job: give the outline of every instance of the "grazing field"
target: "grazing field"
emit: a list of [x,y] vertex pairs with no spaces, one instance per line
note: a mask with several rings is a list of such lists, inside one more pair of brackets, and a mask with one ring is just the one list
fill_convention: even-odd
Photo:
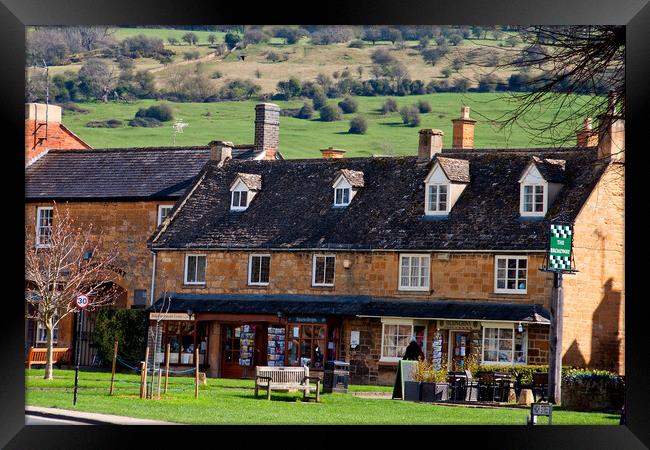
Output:
[[[417,153],[418,130],[422,128],[435,128],[443,130],[445,147],[451,146],[452,130],[452,119],[459,117],[461,105],[470,105],[472,117],[478,120],[475,133],[475,146],[487,148],[540,146],[529,133],[520,128],[500,130],[487,119],[498,117],[512,107],[505,96],[497,94],[476,94],[439,93],[419,96],[393,97],[399,106],[412,105],[423,99],[431,105],[432,111],[421,115],[421,125],[414,127],[404,126],[398,113],[383,115],[379,110],[388,97],[356,97],[359,103],[359,113],[345,114],[343,120],[335,122],[320,122],[318,112],[309,120],[281,116],[280,125],[280,149],[285,158],[303,158],[320,157],[319,150],[330,146],[347,150],[346,156],[367,156],[375,154],[394,155],[413,155]],[[125,125],[139,109],[158,102],[149,99],[128,104],[109,102],[79,103],[81,107],[87,109],[88,113],[64,112],[63,123],[95,148],[171,146],[173,142],[171,121],[158,128],[136,128]],[[172,107],[176,119],[182,119],[189,124],[176,138],[176,145],[206,145],[212,140],[223,140],[246,144],[253,142],[255,101],[209,103],[167,103]],[[368,120],[367,135],[348,134],[350,120],[359,114]],[[85,126],[89,121],[119,119],[124,121],[124,126],[117,128],[89,128]],[[531,111],[530,121],[547,122],[557,110]],[[277,102],[281,108],[299,108],[305,101]],[[339,100],[330,99],[331,104]],[[568,110],[559,114],[569,114]]]
[[[54,370],[54,381],[44,381],[42,368],[26,370],[26,404],[31,405],[104,413],[190,424],[496,424],[525,425],[528,409],[516,408],[470,408],[458,406],[445,406],[385,399],[354,398],[351,394],[321,394],[321,403],[303,402],[301,393],[273,393],[271,402],[262,396],[255,398],[252,380],[208,379],[207,386],[200,386],[199,399],[194,398],[193,377],[170,377],[170,390],[159,400],[142,400],[138,398],[138,374],[116,374],[116,395],[108,396],[110,373],[80,371],[78,401],[76,406],[72,406],[74,370]],[[617,414],[575,412],[554,408],[553,423],[560,425],[618,425],[620,418]],[[369,387],[353,386],[350,391],[370,391]]]

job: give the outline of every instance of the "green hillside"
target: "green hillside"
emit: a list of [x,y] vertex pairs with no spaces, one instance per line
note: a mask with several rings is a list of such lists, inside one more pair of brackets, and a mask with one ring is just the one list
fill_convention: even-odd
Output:
[[[428,101],[433,109],[430,113],[421,114],[421,125],[414,127],[403,126],[399,112],[384,116],[379,111],[387,97],[356,97],[359,103],[359,113],[343,115],[343,120],[336,122],[321,122],[317,111],[311,120],[281,117],[280,126],[280,149],[286,158],[319,157],[319,149],[331,146],[348,150],[347,156],[360,156],[376,154],[408,155],[417,153],[418,130],[422,128],[435,128],[443,130],[445,147],[451,145],[452,127],[451,119],[458,118],[462,104],[470,106],[472,117],[478,120],[475,133],[475,147],[514,147],[543,146],[521,128],[514,128],[508,131],[500,131],[486,119],[497,118],[512,107],[504,94],[452,93],[438,93],[418,96],[394,97],[400,107],[421,100]],[[136,128],[126,125],[139,108],[157,103],[149,99],[132,103],[80,103],[81,108],[89,109],[88,113],[65,112],[63,120],[64,124],[95,148],[171,146],[173,137],[171,121],[158,128]],[[253,143],[254,101],[208,103],[168,103],[174,111],[176,119],[182,119],[189,124],[176,138],[176,145],[205,145],[212,140],[228,140],[237,143]],[[358,115],[366,117],[369,125],[367,135],[348,134],[350,119]],[[89,121],[119,119],[125,123],[121,128],[89,128],[85,126]],[[548,110],[531,113],[528,118],[531,123],[541,123],[549,120],[557,111]],[[302,107],[303,101],[279,102],[281,109]],[[570,111],[560,111],[561,116]],[[338,100],[330,99],[331,104]]]

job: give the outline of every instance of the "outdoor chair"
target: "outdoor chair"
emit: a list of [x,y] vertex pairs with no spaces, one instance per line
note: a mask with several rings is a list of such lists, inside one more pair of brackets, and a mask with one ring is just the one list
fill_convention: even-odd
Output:
[[465,401],[477,401],[478,399],[479,384],[474,379],[471,373],[471,371],[466,369],[465,372]]
[[498,387],[494,377],[494,372],[479,372],[479,400],[486,401],[495,401],[496,394]]
[[510,375],[506,373],[500,373],[496,372],[498,373],[494,373],[494,379],[497,386],[496,392],[497,396],[497,401],[502,402],[507,402],[512,380]]

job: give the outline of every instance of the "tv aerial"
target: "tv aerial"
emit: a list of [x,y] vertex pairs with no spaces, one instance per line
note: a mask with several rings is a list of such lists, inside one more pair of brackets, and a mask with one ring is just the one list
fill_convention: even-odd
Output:
[[173,124],[172,126],[173,130],[173,143],[174,147],[176,144],[176,134],[179,133],[183,133],[183,129],[187,126],[190,125],[181,119],[177,119]]

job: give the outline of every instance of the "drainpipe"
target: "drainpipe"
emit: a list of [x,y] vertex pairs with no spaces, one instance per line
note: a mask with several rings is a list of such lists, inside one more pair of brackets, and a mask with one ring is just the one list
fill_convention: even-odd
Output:
[[152,272],[151,283],[150,304],[149,306],[152,306],[154,302],[154,293],[155,283],[156,263],[156,255],[155,251],[152,251],[153,257],[153,263]]

